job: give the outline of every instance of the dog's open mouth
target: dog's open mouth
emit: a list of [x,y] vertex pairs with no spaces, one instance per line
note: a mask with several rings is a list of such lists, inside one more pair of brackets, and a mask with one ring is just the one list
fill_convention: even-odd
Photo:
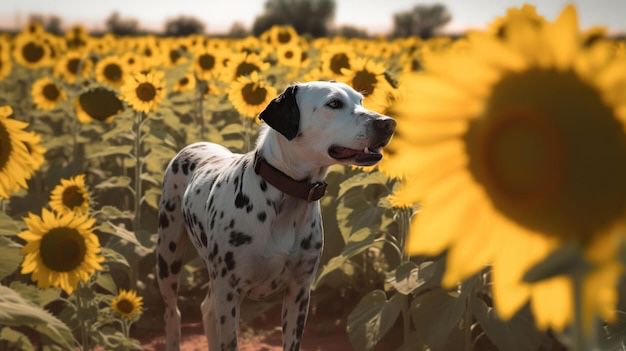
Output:
[[383,158],[381,153],[382,147],[367,147],[361,150],[353,149],[336,145],[334,145],[329,148],[328,153],[331,157],[339,161],[346,162],[352,162],[358,165],[363,166],[371,166],[375,164]]

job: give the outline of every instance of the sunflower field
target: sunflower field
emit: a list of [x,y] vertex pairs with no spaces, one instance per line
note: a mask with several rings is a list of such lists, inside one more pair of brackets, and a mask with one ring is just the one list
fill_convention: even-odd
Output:
[[[260,121],[255,117],[280,92],[295,81],[334,80],[347,83],[364,95],[364,106],[396,118],[399,127],[381,162],[373,168],[331,166],[327,177],[328,193],[321,201],[326,245],[314,287],[312,314],[335,314],[354,350],[626,350],[626,41],[610,37],[602,27],[581,31],[574,6],[566,6],[555,20],[544,19],[531,5],[509,10],[483,30],[452,37],[385,39],[312,38],[300,35],[290,26],[275,26],[258,36],[235,39],[194,35],[185,37],[90,35],[83,27],[74,27],[63,35],[50,34],[35,22],[17,33],[0,35],[0,350],[143,350],[139,335],[151,330],[161,334],[163,306],[155,280],[155,248],[161,185],[166,164],[182,147],[201,140],[219,143],[238,153],[253,151]],[[182,268],[179,297],[181,310],[198,311],[209,279],[201,260],[192,256]],[[250,322],[276,309],[279,300],[247,305],[244,320]],[[306,328],[324,329],[309,323]]]

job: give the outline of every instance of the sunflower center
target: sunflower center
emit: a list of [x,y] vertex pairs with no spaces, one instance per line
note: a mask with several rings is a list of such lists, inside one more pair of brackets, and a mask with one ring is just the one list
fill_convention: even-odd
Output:
[[289,59],[291,59],[294,55],[295,54],[291,51],[287,51],[285,54],[285,57]]
[[245,102],[250,105],[258,105],[264,102],[266,98],[267,94],[267,90],[255,83],[247,83],[242,89],[242,95]]
[[170,50],[169,53],[170,61],[175,64],[181,57],[181,55],[178,50]]
[[182,86],[186,86],[189,82],[189,79],[186,77],[184,77],[179,80],[179,84]]
[[243,62],[237,66],[236,73],[236,77],[245,76],[249,75],[253,72],[259,72],[260,68],[256,65],[251,63]]
[[116,307],[119,311],[125,314],[129,314],[133,312],[134,310],[134,304],[130,301],[126,299],[122,299],[117,302]]
[[75,75],[78,74],[80,59],[76,58],[71,58],[73,59],[68,60],[66,67],[69,72]]
[[22,49],[22,55],[27,62],[31,63],[35,63],[39,61],[43,58],[45,52],[43,47],[35,43],[31,42],[27,43]]
[[79,96],[79,103],[82,110],[94,119],[101,121],[105,121],[105,120],[121,111],[123,108],[122,102],[117,97],[115,93],[105,88],[99,87],[84,93]]
[[215,65],[216,61],[214,56],[209,54],[202,54],[198,59],[198,63],[203,70],[207,71],[213,69]]
[[288,32],[280,32],[277,38],[279,43],[283,44],[288,43],[291,39],[291,34]]
[[374,74],[365,70],[361,70],[356,73],[352,81],[353,88],[362,93],[366,97],[372,94],[375,89],[376,84],[378,80]]
[[52,83],[47,83],[43,88],[42,92],[45,98],[50,101],[55,101],[59,98],[60,92],[56,85]]
[[75,186],[71,186],[66,188],[62,195],[62,201],[65,206],[72,209],[79,207],[84,203],[85,199],[83,194],[79,187]]
[[68,272],[73,270],[80,266],[84,261],[86,252],[86,245],[84,237],[74,228],[60,227],[52,229],[45,234],[42,239],[40,245],[40,256],[45,266],[51,270],[58,272]]
[[331,69],[333,73],[340,75],[342,74],[341,70],[344,68],[348,69],[351,67],[350,65],[348,56],[344,53],[339,53],[332,56],[330,62],[330,69]]
[[465,136],[471,174],[483,187],[496,209],[515,222],[530,229],[564,238],[577,238],[583,241],[609,226],[625,212],[626,204],[626,138],[623,128],[595,88],[582,81],[574,72],[534,69],[521,73],[509,74],[494,86],[483,116],[472,121]]
[[6,128],[3,123],[0,123],[0,170],[3,170],[6,166],[11,154],[12,148],[10,136]]
[[138,85],[136,89],[136,94],[139,99],[145,102],[149,102],[153,100],[155,98],[156,94],[156,89],[154,85],[148,82],[143,82]]
[[113,63],[106,65],[104,69],[104,76],[110,81],[115,82],[119,81],[122,77],[122,71],[121,67],[117,64]]

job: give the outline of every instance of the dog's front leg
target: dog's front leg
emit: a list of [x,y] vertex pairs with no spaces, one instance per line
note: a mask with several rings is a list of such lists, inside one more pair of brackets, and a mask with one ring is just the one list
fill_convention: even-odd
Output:
[[219,351],[234,351],[238,350],[237,335],[237,331],[239,323],[240,309],[240,298],[239,293],[232,288],[226,281],[222,280],[214,283],[212,293],[216,295],[212,296],[214,302],[213,306],[215,313],[215,324],[217,327],[217,331],[219,342]]
[[302,284],[291,283],[284,296],[282,312],[282,321],[283,349],[287,351],[299,351],[300,345],[308,313],[310,293],[310,283],[308,280]]

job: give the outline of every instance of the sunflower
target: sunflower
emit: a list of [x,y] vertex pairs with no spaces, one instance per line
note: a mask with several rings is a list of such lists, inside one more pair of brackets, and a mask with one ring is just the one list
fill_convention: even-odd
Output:
[[364,95],[364,105],[375,110],[383,110],[389,105],[390,99],[390,94],[394,91],[386,75],[385,66],[366,59],[355,59],[352,64],[350,69],[342,68],[342,75],[340,79]]
[[195,76],[191,73],[187,73],[182,77],[178,79],[174,85],[173,90],[173,91],[180,92],[186,92],[195,89],[196,85],[196,81]]
[[523,16],[507,21],[506,37],[473,32],[464,53],[439,53],[429,60],[423,72],[410,75],[404,81],[403,101],[395,107],[399,116],[398,128],[408,147],[401,148],[393,166],[408,179],[396,196],[405,203],[421,201],[423,209],[412,225],[407,250],[412,254],[435,254],[448,249],[447,267],[443,282],[450,287],[491,263],[493,268],[493,293],[496,310],[502,318],[509,319],[529,300],[539,327],[561,330],[572,320],[573,282],[571,276],[561,275],[530,284],[523,281],[524,273],[566,243],[581,247],[591,267],[582,280],[582,322],[588,332],[595,314],[612,321],[615,317],[616,284],[623,269],[615,259],[623,236],[626,193],[626,88],[626,62],[610,57],[608,45],[582,46],[575,8],[569,5],[554,22],[539,23]]
[[90,75],[93,64],[91,60],[83,53],[79,51],[71,51],[57,61],[54,67],[54,71],[55,75],[61,78],[68,83],[75,83],[78,78],[86,78]]
[[24,131],[27,125],[26,123],[11,118],[13,112],[11,107],[7,106],[0,106],[0,199],[8,199],[12,193],[16,192],[21,188],[28,189],[27,180],[31,177],[35,170],[36,163],[30,155],[25,143],[37,143],[38,141],[33,134]]
[[51,110],[58,106],[60,102],[64,101],[66,98],[65,92],[53,81],[47,77],[43,77],[34,82],[31,89],[31,93],[32,99],[36,107],[46,111]]
[[508,27],[510,24],[519,20],[527,22],[536,25],[542,25],[546,21],[544,17],[538,14],[534,5],[525,4],[520,7],[512,7],[508,9],[506,15],[502,17],[498,17],[491,22],[488,26],[488,31],[501,37],[507,36],[508,32]]
[[114,91],[104,87],[98,87],[81,93],[75,101],[76,114],[78,119],[81,123],[89,123],[94,120],[111,123],[113,118],[124,109],[123,104]]
[[240,77],[236,82],[231,85],[228,96],[230,101],[240,114],[246,117],[253,118],[260,112],[261,112],[276,94],[276,89],[271,86],[266,82],[254,71],[251,75]]
[[265,62],[256,54],[247,54],[244,53],[231,56],[226,64],[222,78],[226,82],[230,82],[237,81],[239,77],[247,76],[255,72],[260,73],[265,71],[269,68],[269,64]]
[[107,84],[114,87],[118,87],[122,85],[127,74],[128,74],[128,70],[121,58],[114,56],[109,56],[99,61],[96,65],[95,72],[96,70],[96,78],[99,82]]
[[46,66],[49,62],[50,56],[50,47],[41,40],[41,36],[36,36],[23,33],[15,37],[14,44],[13,56],[16,62],[30,69],[34,69]]
[[95,220],[86,215],[71,212],[63,215],[56,214],[43,208],[41,217],[31,213],[23,219],[28,229],[18,234],[19,237],[27,242],[21,250],[25,256],[22,265],[21,274],[31,273],[31,279],[36,282],[40,288],[59,287],[69,294],[73,292],[80,281],[87,282],[93,273],[102,268],[100,263],[105,259],[98,255],[100,251],[100,242],[92,230]]
[[161,72],[150,72],[146,74],[134,74],[127,78],[121,89],[123,99],[133,107],[137,111],[143,112],[145,113],[156,110],[158,106],[165,96],[164,74]]
[[288,45],[292,45],[298,42],[299,38],[297,33],[292,26],[282,26],[274,25],[269,31],[269,36],[271,44],[277,46]]
[[89,212],[90,198],[88,190],[85,184],[85,175],[79,175],[68,179],[62,179],[60,184],[53,189],[50,199],[50,206],[52,210],[59,214],[65,214],[71,212],[82,214]]
[[132,290],[127,290],[121,289],[118,294],[111,302],[111,307],[114,312],[120,316],[128,320],[132,320],[139,316],[142,312],[143,301],[141,296],[137,296],[136,291]]
[[295,68],[301,67],[302,63],[302,58],[303,52],[301,48],[297,45],[282,45],[277,48],[276,53],[276,57],[279,64],[290,67]]
[[322,74],[334,78],[343,75],[342,69],[350,69],[355,58],[353,50],[350,46],[343,44],[333,44],[321,48],[321,54],[320,52]]
[[194,54],[194,59],[193,63],[195,72],[199,79],[205,80],[209,80],[218,75],[223,67],[222,63],[221,65],[222,56],[217,54],[217,52],[209,49],[201,49]]

